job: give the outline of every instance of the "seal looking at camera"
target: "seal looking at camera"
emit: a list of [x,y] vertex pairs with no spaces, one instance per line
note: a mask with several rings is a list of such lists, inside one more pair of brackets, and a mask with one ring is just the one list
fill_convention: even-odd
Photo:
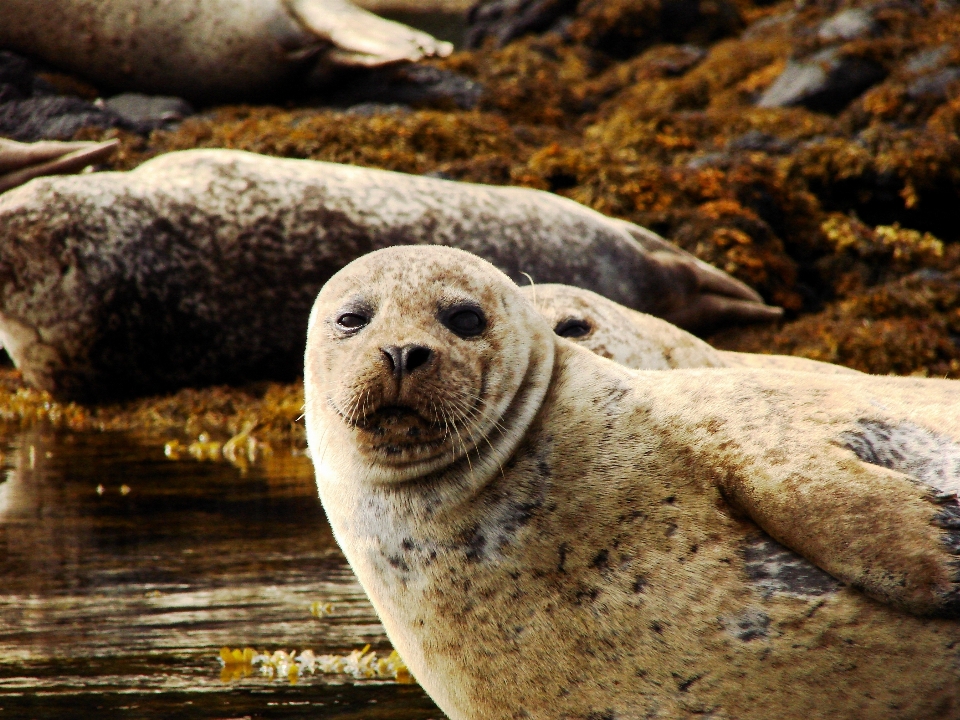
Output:
[[[435,246],[373,252],[347,266],[325,285],[310,317],[305,372],[308,434],[320,495],[336,537],[403,658],[427,691],[450,718],[630,718],[703,714],[736,718],[844,718],[947,718],[960,712],[960,669],[955,661],[960,626],[955,619],[920,618],[903,611],[956,614],[955,557],[960,511],[956,504],[960,387],[949,381],[726,369],[682,370],[666,373],[630,371],[557,337],[513,283],[491,265],[461,251]],[[852,587],[823,586],[781,591],[760,584],[749,567],[758,527]]]

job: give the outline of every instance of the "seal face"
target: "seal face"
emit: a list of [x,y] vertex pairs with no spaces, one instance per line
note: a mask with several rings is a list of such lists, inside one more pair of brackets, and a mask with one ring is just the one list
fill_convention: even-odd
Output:
[[[532,315],[524,303],[477,279],[412,253],[400,263],[374,252],[368,264],[373,270],[362,277],[340,274],[325,285],[311,316],[310,337],[324,339],[311,344],[311,388],[329,388],[322,396],[308,395],[308,407],[320,402],[342,421],[327,430],[356,451],[355,462],[368,471],[370,479],[400,481],[424,475],[469,455],[481,443],[501,446],[503,438],[490,439],[504,429],[503,418],[517,411],[512,405],[534,402],[525,395],[530,375],[549,375],[553,344],[547,328],[538,333],[518,333],[512,315]],[[509,442],[496,454],[507,454]]]
[[551,283],[526,286],[521,289],[527,298],[554,329],[555,334],[570,340],[598,355],[630,368],[648,370],[660,370],[701,367],[727,367],[732,365],[723,354],[695,336],[663,320],[627,308],[591,291],[567,285]]
[[320,496],[333,531],[396,647],[428,693],[451,719],[685,717],[886,719],[894,706],[911,718],[947,718],[960,713],[959,623],[902,612],[957,614],[955,494],[932,491],[928,483],[951,469],[891,454],[917,442],[917,426],[938,431],[921,437],[930,449],[960,439],[960,383],[710,368],[662,373],[632,372],[556,336],[511,280],[482,260],[447,247],[383,249],[353,262],[324,285],[311,316],[305,362],[308,435]]

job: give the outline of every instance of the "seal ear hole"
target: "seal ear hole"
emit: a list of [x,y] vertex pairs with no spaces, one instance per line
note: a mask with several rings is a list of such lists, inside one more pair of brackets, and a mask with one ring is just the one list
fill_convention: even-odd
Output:
[[439,317],[442,324],[454,333],[461,337],[473,337],[481,334],[487,328],[487,322],[482,309],[474,303],[459,303],[442,311]]
[[554,329],[555,334],[561,337],[570,338],[576,338],[583,337],[589,334],[594,329],[586,320],[578,318],[568,318],[559,322]]

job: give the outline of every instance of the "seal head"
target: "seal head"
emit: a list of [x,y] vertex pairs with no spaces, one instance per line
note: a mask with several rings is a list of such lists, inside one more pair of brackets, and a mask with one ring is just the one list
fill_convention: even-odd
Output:
[[556,335],[572,341],[600,356],[634,369],[657,370],[703,367],[728,367],[728,363],[720,352],[695,336],[663,320],[625,307],[589,290],[562,284],[527,285],[521,289],[538,311],[554,329]]
[[[347,476],[380,483],[406,481],[433,473],[465,460],[471,476],[482,477],[497,469],[512,453],[536,411],[549,384],[555,349],[551,329],[520,296],[508,277],[486,262],[468,273],[455,270],[461,264],[477,265],[478,259],[457,249],[435,247],[424,253],[424,248],[393,248],[368,254],[335,276],[323,287],[310,318],[306,362],[308,412],[317,419],[308,430],[319,474],[333,478]],[[322,448],[335,442],[338,452],[326,454]],[[330,467],[334,463],[346,463],[349,467]],[[485,452],[472,452],[482,445]]]

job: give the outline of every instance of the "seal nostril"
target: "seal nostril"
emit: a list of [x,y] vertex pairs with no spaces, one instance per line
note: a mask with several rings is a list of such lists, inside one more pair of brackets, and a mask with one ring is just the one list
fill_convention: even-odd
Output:
[[399,376],[402,365],[402,359],[403,351],[397,346],[387,346],[380,349],[385,357],[389,366],[391,373]]
[[416,345],[406,346],[403,351],[403,356],[404,362],[403,369],[405,373],[409,373],[428,362],[432,355],[432,351],[428,348]]

